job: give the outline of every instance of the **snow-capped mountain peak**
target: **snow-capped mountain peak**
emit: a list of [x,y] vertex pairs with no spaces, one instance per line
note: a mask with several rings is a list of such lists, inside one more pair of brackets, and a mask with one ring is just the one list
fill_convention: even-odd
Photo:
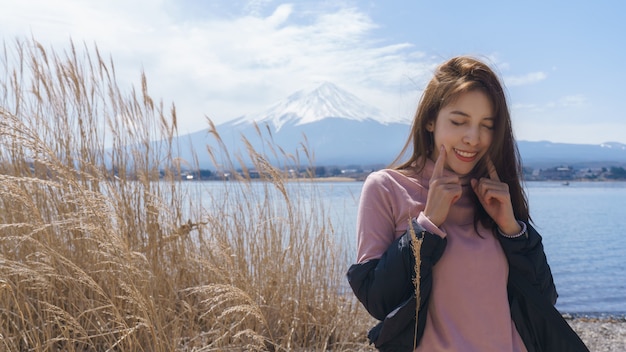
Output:
[[261,123],[265,122],[273,124],[277,132],[284,124],[302,125],[322,120],[329,117],[335,117],[361,121],[369,119],[380,121],[385,120],[379,109],[369,105],[361,99],[329,82],[325,82],[312,89],[303,89],[292,94],[285,99],[276,103],[263,112],[256,114],[245,115],[236,120],[236,124],[256,122]]

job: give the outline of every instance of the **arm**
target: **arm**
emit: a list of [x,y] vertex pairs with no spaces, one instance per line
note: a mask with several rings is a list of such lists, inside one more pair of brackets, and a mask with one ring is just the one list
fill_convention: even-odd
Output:
[[[415,259],[411,246],[411,237],[408,231],[392,243],[382,257],[353,265],[349,269],[347,275],[350,284],[355,294],[371,315],[379,320],[384,320],[386,316],[414,294],[415,290],[412,281],[415,274]],[[432,267],[436,263],[443,253],[446,243],[445,239],[426,231],[414,220],[413,225],[418,238],[423,238],[420,254],[420,288],[421,304],[427,302],[432,286]]]
[[[395,350],[399,348],[412,347],[415,339],[415,320],[416,302],[415,291],[412,280],[415,276],[415,258],[412,251],[412,241],[409,230],[393,243],[380,259],[375,259],[352,265],[348,271],[348,280],[356,296],[372,316],[382,321],[369,332],[368,336],[371,342],[381,350]],[[426,322],[426,309],[432,289],[432,268],[442,255],[446,245],[446,239],[426,231],[413,219],[412,224],[417,238],[423,239],[420,251],[420,302],[417,341],[421,340]]]
[[[357,224],[358,263],[350,267],[347,274],[348,280],[356,296],[372,316],[382,321],[367,334],[377,348],[395,348],[401,346],[413,346],[416,308],[415,291],[412,280],[415,275],[415,258],[413,253],[410,233],[397,234],[397,222],[410,214],[406,214],[407,197],[388,176],[382,173],[373,173],[365,181],[361,195]],[[420,252],[421,290],[420,310],[424,312],[432,287],[432,267],[442,254],[446,243],[445,234],[428,220],[421,211],[419,218],[411,221],[416,234],[423,238]],[[426,315],[420,313],[419,332],[423,331]],[[415,204],[415,212],[420,210],[419,204]],[[411,224],[406,217],[407,227]]]
[[[415,260],[412,251],[409,233],[402,234],[410,224],[406,204],[412,200],[408,198],[407,191],[385,172],[376,172],[369,175],[365,181],[362,189],[357,219],[357,241],[358,245],[357,264],[353,265],[348,274],[348,279],[358,297],[374,318],[382,320],[402,302],[406,300],[414,291],[412,282]],[[439,231],[421,212],[418,225],[413,221],[416,234],[422,233],[425,229],[431,232],[426,238],[422,246],[423,257],[428,258],[442,238],[430,238],[434,229]],[[430,270],[426,267],[422,272],[422,277]],[[419,212],[419,202],[412,208]],[[397,223],[406,221],[406,225]]]
[[539,233],[531,226],[527,223],[527,234],[513,238],[508,238],[500,235],[498,237],[508,259],[510,271],[523,277],[543,296],[553,305],[555,304],[558,296],[551,271],[549,267],[542,243],[542,239]]

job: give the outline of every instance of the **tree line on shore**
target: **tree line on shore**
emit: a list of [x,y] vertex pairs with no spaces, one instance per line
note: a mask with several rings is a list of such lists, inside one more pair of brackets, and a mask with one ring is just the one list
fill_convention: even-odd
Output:
[[[586,167],[582,168],[576,168],[568,166],[556,166],[545,168],[534,168],[528,167],[524,168],[523,173],[525,180],[530,181],[617,181],[626,180],[626,169],[621,166],[610,166],[595,168]],[[286,177],[291,178],[334,178],[341,177],[358,181],[364,180],[368,174],[375,170],[382,168],[384,166],[372,167],[364,167],[353,165],[343,167],[339,166],[319,166],[297,169],[291,168],[283,171]],[[257,179],[261,178],[260,171],[253,169],[239,169],[234,172],[230,171],[225,172],[207,169],[198,169],[196,170],[182,170],[179,176],[184,180],[232,180],[241,177],[247,177],[253,179]]]

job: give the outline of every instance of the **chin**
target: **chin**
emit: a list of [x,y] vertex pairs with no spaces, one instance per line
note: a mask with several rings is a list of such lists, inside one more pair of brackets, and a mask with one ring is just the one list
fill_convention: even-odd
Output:
[[476,163],[475,165],[463,167],[455,167],[451,168],[451,170],[460,176],[467,176],[473,174],[476,170],[476,165],[477,167]]

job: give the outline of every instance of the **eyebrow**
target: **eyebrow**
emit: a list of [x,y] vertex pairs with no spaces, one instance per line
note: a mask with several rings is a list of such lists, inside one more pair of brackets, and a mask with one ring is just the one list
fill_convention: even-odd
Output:
[[450,112],[452,114],[461,115],[465,117],[470,117],[470,115],[462,111],[455,110]]
[[[452,114],[460,115],[466,117],[471,117],[470,115],[462,111],[456,110],[449,112]],[[490,120],[495,121],[495,118],[493,117],[485,117],[487,118],[483,118],[483,120]]]

